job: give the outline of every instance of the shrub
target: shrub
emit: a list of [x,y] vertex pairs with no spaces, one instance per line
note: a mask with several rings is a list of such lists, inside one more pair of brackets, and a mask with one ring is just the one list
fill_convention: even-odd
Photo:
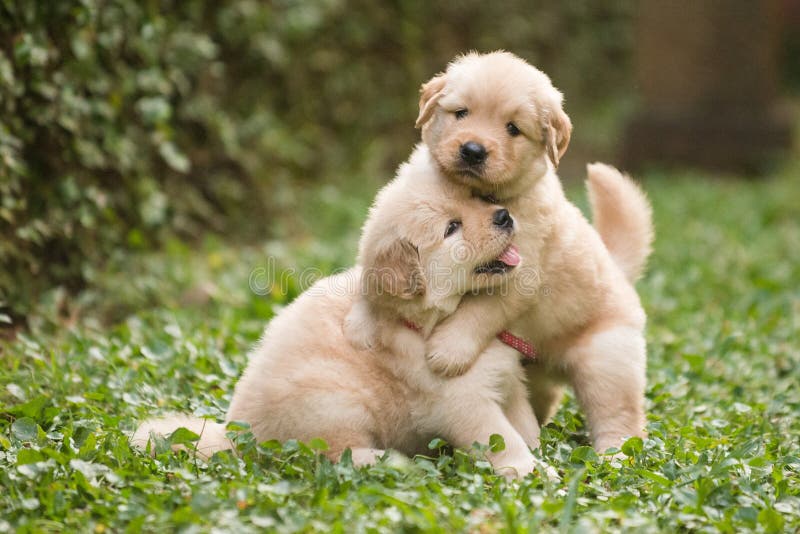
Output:
[[[416,136],[412,128],[417,88],[459,50],[507,48],[542,65],[564,89],[601,98],[618,82],[609,67],[627,59],[629,6],[609,0],[606,6],[587,1],[532,6],[522,0],[509,2],[502,17],[488,3],[471,0],[455,3],[400,2],[389,5],[364,1],[260,2],[253,0],[210,1],[66,0],[39,2],[2,0],[0,8],[0,296],[16,314],[25,314],[41,291],[58,284],[78,290],[108,265],[108,259],[136,249],[157,247],[166,236],[195,237],[207,230],[245,238],[268,235],[271,221],[294,203],[292,192],[314,180],[353,181],[367,173],[388,173],[408,152]],[[578,28],[604,27],[604,31],[582,34]]]

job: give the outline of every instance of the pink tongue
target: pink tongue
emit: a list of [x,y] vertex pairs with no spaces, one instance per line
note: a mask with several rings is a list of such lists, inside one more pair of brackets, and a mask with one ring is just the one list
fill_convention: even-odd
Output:
[[514,245],[510,245],[498,258],[498,260],[510,266],[516,266],[521,262],[521,258],[519,254],[518,250]]

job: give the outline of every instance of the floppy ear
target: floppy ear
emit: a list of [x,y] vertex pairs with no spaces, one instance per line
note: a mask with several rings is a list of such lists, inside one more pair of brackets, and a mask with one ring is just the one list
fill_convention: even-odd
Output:
[[425,278],[422,268],[417,247],[406,239],[398,239],[386,247],[378,251],[373,260],[372,264],[363,266],[367,292],[373,295],[387,294],[406,299],[424,295],[425,291]]
[[571,121],[563,110],[559,101],[551,107],[551,110],[548,115],[547,122],[544,126],[544,136],[546,148],[546,152],[553,165],[557,168],[560,160],[567,148],[570,139],[572,127]]
[[436,105],[439,99],[443,96],[446,83],[446,75],[443,73],[437,75],[427,82],[422,85],[420,90],[419,113],[415,124],[415,128],[419,128],[429,120],[433,114]]

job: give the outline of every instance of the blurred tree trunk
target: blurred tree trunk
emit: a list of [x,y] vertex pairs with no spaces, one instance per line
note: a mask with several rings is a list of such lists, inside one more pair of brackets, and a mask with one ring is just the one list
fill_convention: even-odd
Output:
[[791,143],[791,122],[787,110],[782,110],[778,104],[779,50],[782,5],[775,0],[703,0],[684,2],[645,0],[639,6],[635,45],[636,73],[643,106],[629,124],[626,132],[623,158],[628,166],[639,167],[648,162],[676,165],[695,165],[715,169],[742,172],[754,172]]

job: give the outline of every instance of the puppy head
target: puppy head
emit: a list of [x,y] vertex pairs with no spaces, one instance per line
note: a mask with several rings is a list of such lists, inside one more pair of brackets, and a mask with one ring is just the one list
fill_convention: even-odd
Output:
[[422,86],[417,127],[422,127],[422,137],[440,170],[449,178],[477,190],[489,193],[502,190],[527,177],[543,175],[547,169],[547,159],[556,168],[567,147],[572,129],[570,120],[562,108],[562,95],[552,84],[548,76],[518,57],[506,52],[495,52],[487,54],[470,53],[454,60],[444,73],[438,75]]
[[369,300],[388,307],[415,306],[453,311],[465,292],[480,290],[499,284],[521,261],[512,242],[514,234],[514,221],[506,209],[465,195],[441,180],[413,176],[422,172],[412,162],[402,167],[398,177],[380,192],[364,227],[359,249],[359,263],[362,267],[362,291]]

